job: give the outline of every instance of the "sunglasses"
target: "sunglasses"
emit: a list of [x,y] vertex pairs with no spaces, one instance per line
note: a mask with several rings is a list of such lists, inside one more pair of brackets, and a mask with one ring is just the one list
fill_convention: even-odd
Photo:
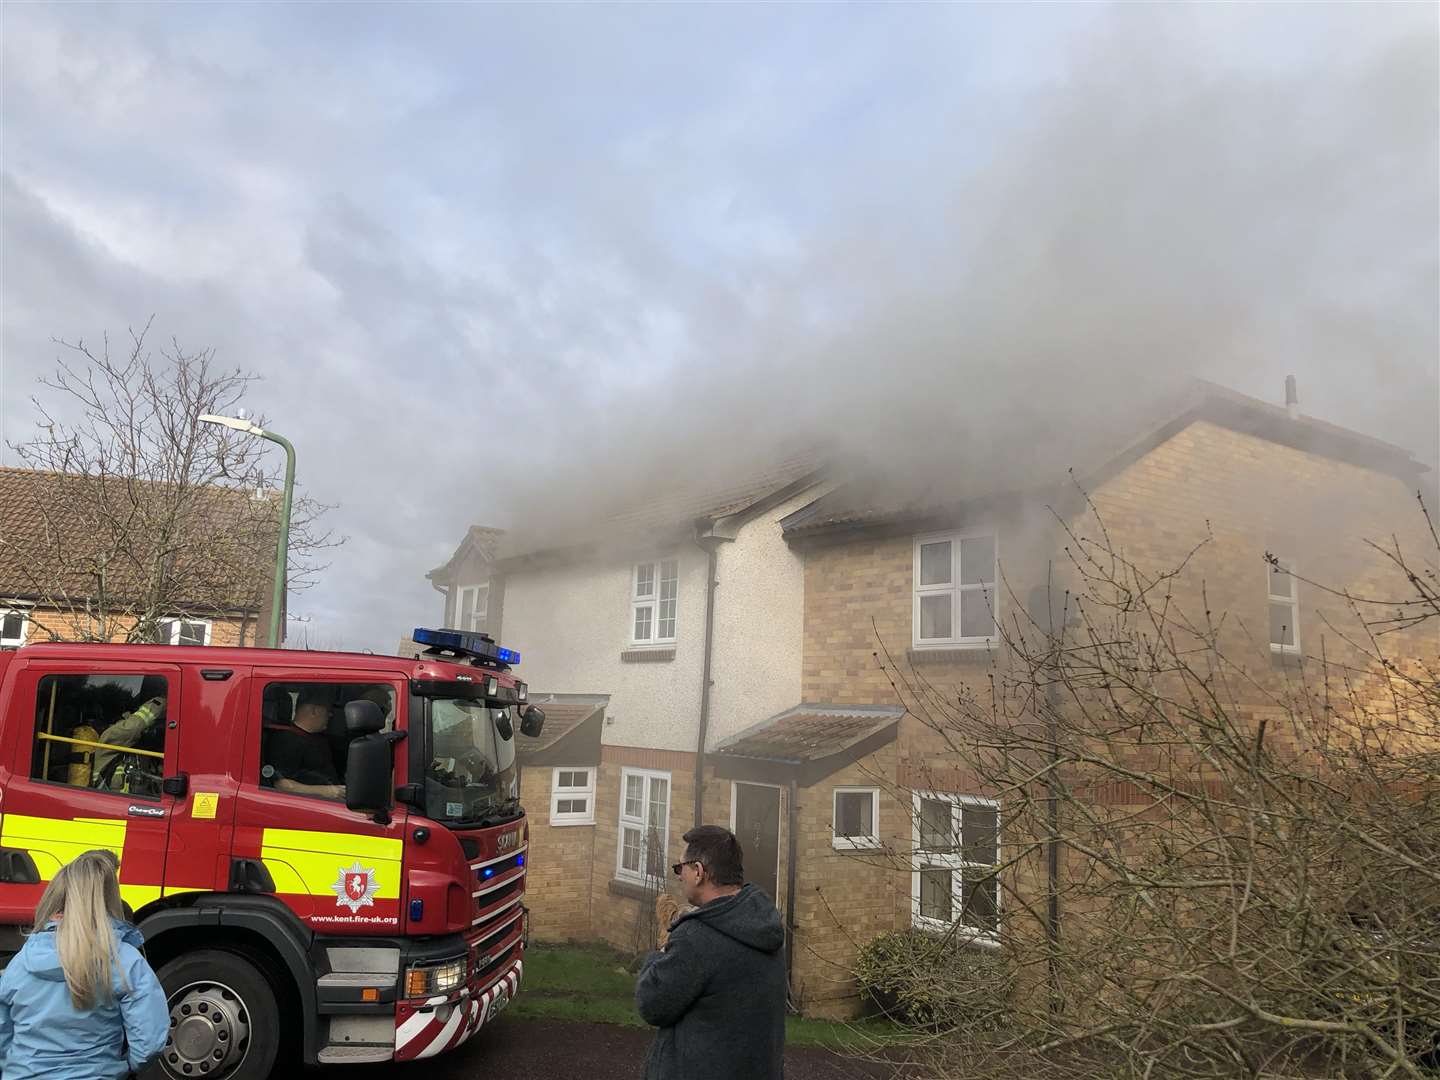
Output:
[[675,876],[680,877],[683,866],[692,865],[700,866],[704,864],[698,860],[689,860],[675,863],[671,865],[672,872]]

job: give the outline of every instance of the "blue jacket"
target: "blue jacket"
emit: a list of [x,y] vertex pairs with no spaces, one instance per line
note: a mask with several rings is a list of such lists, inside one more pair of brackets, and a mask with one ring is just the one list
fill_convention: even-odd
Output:
[[140,1069],[163,1049],[170,1028],[166,997],[154,973],[138,949],[144,938],[134,926],[116,921],[116,962],[112,968],[114,1000],[81,1013],[74,1009],[60,964],[52,925],[31,935],[0,977],[0,1074],[7,1080],[116,1080]]

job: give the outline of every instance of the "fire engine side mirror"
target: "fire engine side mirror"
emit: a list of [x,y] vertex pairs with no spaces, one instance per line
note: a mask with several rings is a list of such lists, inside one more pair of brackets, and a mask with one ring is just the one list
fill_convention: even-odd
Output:
[[542,732],[545,720],[545,713],[539,707],[531,705],[524,712],[521,719],[520,729],[522,734],[530,738],[538,737]]
[[384,717],[377,703],[364,699],[347,702],[344,707],[344,717],[347,733],[352,739],[381,732],[384,727]]
[[393,794],[393,777],[394,746],[405,737],[404,731],[372,734],[355,739],[348,746],[345,782],[347,808],[353,811],[372,813],[377,823],[388,823]]

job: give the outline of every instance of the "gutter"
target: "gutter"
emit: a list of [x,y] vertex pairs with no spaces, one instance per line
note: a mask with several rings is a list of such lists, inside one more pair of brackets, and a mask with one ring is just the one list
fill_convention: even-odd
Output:
[[796,776],[792,773],[788,789],[787,822],[788,833],[787,840],[786,902],[785,923],[787,985],[787,997],[793,985],[793,975],[795,920],[795,900],[797,876],[798,840],[798,785]]
[[694,824],[698,827],[704,823],[704,773],[711,697],[715,593],[717,587],[718,547],[717,538],[713,534],[697,537],[697,542],[707,550],[707,575],[703,653],[702,681],[694,782]]

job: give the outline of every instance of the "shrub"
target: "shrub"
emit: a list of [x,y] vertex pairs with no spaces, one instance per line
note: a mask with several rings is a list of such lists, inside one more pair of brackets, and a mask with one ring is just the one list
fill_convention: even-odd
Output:
[[883,933],[861,947],[854,971],[863,993],[885,1015],[907,1025],[937,1029],[992,1030],[1002,1025],[1012,989],[1012,977],[1002,954],[957,940],[912,929]]

